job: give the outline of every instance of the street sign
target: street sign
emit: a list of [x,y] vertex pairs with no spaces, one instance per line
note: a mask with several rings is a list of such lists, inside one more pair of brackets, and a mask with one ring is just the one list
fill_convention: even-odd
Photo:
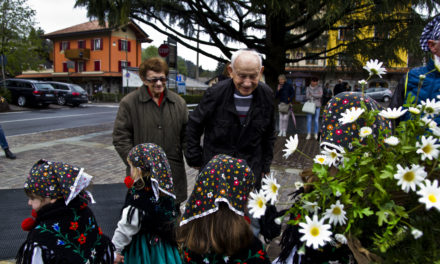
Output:
[[168,45],[167,44],[163,44],[159,46],[158,51],[159,55],[162,57],[167,57],[170,51],[170,49]]
[[0,54],[0,65],[6,66],[7,64],[7,59],[6,55],[2,54]]

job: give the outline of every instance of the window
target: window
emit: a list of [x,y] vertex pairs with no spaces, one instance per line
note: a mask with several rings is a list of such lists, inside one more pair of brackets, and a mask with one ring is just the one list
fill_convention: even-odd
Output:
[[83,40],[78,40],[78,49],[85,49],[85,41]]
[[130,45],[131,47],[131,42],[125,39],[119,39],[118,42],[118,50],[121,51],[125,51],[130,52],[131,48]]
[[[306,60],[306,64],[309,65],[316,65],[318,64],[318,60],[314,58],[309,58]],[[306,57],[313,56],[318,56],[317,53],[306,53]]]
[[101,69],[101,65],[99,60],[95,61],[94,62],[94,71],[100,71]]
[[353,36],[353,32],[350,28],[346,27],[340,27],[338,30],[338,40],[351,40]]
[[119,72],[122,72],[122,69],[125,67],[130,67],[131,65],[132,64],[128,61],[119,61],[119,65],[118,65],[119,67],[118,68]]
[[70,49],[70,42],[66,41],[61,41],[60,44],[60,51],[62,51]]
[[76,72],[81,72],[85,71],[85,66],[84,61],[78,61],[75,66],[76,66]]
[[388,39],[388,32],[384,32],[382,28],[382,31],[379,30],[377,26],[375,26],[374,31],[374,38],[376,41],[379,40],[383,40]]
[[102,50],[103,48],[102,38],[95,38],[97,39],[92,39],[91,42],[91,49],[94,50]]

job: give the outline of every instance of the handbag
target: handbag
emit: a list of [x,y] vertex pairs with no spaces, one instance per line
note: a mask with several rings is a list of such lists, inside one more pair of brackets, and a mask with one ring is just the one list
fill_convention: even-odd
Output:
[[315,103],[312,102],[312,101],[309,101],[305,102],[305,103],[302,108],[302,111],[309,114],[315,114],[316,108]]
[[279,113],[280,112],[284,114],[287,114],[289,110],[289,104],[287,104],[283,102],[281,102],[278,106]]

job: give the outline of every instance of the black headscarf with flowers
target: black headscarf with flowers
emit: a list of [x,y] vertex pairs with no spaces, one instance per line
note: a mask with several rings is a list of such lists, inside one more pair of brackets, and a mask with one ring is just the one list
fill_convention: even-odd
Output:
[[[324,149],[329,148],[338,151],[342,148],[344,148],[350,152],[353,148],[352,143],[355,138],[360,138],[359,133],[361,128],[367,125],[365,120],[362,118],[358,118],[355,122],[345,124],[341,124],[339,120],[346,111],[347,109],[356,108],[361,108],[361,102],[364,102],[367,109],[370,110],[381,110],[382,108],[376,101],[367,95],[362,96],[362,94],[358,92],[343,92],[333,97],[327,104],[323,112],[323,115],[321,129],[321,141],[320,146]],[[381,130],[382,131],[388,128],[391,134],[391,122],[388,120],[378,115],[372,127],[373,132],[372,133],[375,138]]]
[[239,215],[244,216],[245,207],[248,199],[248,195],[254,185],[255,178],[253,173],[245,160],[234,158],[224,154],[220,154],[215,156],[211,159],[200,173],[197,179],[192,193],[186,204],[180,225],[183,225],[195,219],[203,217],[217,211],[219,207],[219,202],[225,202],[232,211]]

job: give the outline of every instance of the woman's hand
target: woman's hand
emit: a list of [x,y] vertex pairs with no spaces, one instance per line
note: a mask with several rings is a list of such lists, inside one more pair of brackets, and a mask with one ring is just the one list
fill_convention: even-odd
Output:
[[114,264],[124,263],[124,256],[123,256],[120,254],[116,253],[116,257],[114,261]]

